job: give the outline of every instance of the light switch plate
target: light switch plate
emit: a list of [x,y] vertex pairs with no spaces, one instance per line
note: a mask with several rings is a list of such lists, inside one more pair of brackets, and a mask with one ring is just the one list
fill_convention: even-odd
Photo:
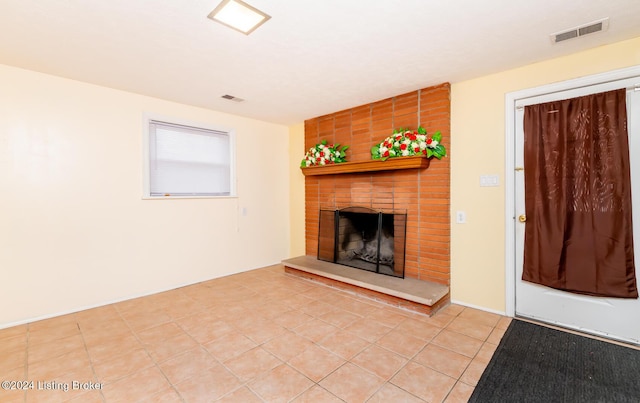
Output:
[[480,186],[483,187],[490,187],[499,186],[499,176],[497,175],[481,175],[480,178]]

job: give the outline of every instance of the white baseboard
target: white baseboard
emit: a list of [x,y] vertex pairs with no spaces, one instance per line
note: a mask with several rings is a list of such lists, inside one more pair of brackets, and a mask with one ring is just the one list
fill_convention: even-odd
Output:
[[487,312],[497,314],[503,316],[508,316],[506,312],[507,311],[502,311],[491,309],[484,307],[464,302],[463,301],[451,300],[451,303],[454,304],[463,306],[476,309]]

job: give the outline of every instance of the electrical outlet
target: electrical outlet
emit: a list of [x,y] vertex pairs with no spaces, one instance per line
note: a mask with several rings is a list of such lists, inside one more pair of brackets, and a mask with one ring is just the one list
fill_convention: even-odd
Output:
[[466,223],[466,213],[463,211],[457,211],[456,214],[456,223]]

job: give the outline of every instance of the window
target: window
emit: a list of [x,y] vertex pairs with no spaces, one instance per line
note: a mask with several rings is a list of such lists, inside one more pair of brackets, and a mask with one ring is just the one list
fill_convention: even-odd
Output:
[[161,197],[204,197],[235,196],[233,145],[233,132],[202,128],[148,119],[148,145],[147,172],[145,183],[145,196],[150,198]]

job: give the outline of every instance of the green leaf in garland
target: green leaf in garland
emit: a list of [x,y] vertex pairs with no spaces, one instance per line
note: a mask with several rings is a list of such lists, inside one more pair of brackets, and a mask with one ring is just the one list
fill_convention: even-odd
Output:
[[323,145],[326,145],[327,144],[327,140],[325,139],[321,141],[322,146]]
[[440,142],[442,138],[441,132],[439,131],[438,131],[434,133],[432,137],[433,140]]
[[351,146],[348,145],[346,146],[344,146],[341,151],[345,151]]
[[379,148],[380,147],[376,145],[371,148],[371,151],[372,159],[379,159],[380,157]]
[[419,126],[418,129],[418,134],[425,135],[427,134],[426,128],[425,130],[422,126]]
[[434,148],[434,156],[439,159],[442,159],[442,157],[446,156],[446,151],[445,147],[440,144]]

